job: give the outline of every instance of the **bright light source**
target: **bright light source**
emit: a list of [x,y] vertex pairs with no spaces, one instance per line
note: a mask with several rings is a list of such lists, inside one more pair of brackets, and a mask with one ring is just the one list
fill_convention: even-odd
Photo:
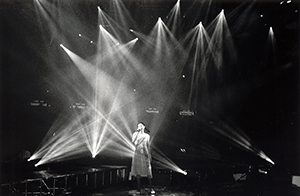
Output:
[[265,174],[269,173],[268,172],[261,169],[258,169],[259,173]]
[[64,47],[63,44],[60,44],[60,47]]
[[291,3],[293,1],[289,0],[287,2],[287,3]]
[[182,173],[185,175],[187,175],[187,171],[184,170]]
[[80,33],[79,36],[82,36]]
[[38,158],[34,155],[32,155],[29,159],[28,157],[28,161],[30,161]]
[[272,27],[270,27],[269,30],[269,35],[274,35],[274,32]]
[[128,31],[133,32],[133,30],[131,29]]

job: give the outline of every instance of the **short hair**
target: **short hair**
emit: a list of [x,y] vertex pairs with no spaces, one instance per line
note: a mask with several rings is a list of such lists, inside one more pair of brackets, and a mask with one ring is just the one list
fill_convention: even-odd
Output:
[[137,125],[142,124],[144,126],[146,125],[142,122],[138,122],[140,123],[137,123]]

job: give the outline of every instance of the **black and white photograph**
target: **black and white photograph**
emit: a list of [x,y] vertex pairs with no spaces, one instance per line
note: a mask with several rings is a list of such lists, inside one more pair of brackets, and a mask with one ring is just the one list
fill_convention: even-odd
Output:
[[300,0],[0,0],[0,168],[1,196],[136,196],[140,195],[177,196],[300,196],[300,117],[299,20]]

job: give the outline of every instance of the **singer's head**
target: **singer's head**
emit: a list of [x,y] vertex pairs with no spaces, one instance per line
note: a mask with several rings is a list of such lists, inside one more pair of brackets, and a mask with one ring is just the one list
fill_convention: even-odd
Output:
[[140,122],[137,124],[137,131],[144,130],[145,128],[145,127],[144,123]]

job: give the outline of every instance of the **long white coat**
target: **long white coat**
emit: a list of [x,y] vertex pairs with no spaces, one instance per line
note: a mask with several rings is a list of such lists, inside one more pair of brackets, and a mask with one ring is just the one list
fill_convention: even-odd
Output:
[[134,141],[135,149],[134,155],[132,160],[131,173],[132,176],[140,175],[141,176],[149,176],[152,178],[151,160],[150,147],[150,135],[146,133],[140,131],[140,132],[137,131],[133,133],[133,137],[132,137]]

